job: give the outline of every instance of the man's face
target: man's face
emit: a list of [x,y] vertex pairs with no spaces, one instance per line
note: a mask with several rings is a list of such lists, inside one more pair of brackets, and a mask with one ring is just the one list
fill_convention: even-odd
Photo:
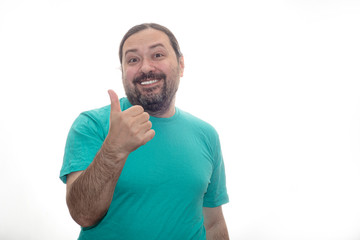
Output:
[[125,92],[130,102],[134,105],[140,105],[148,112],[154,115],[160,115],[166,112],[174,104],[176,92],[178,88],[180,79],[183,75],[184,65],[183,58],[178,59],[167,35],[160,31],[153,29],[145,29],[129,37],[125,42],[123,48],[123,52],[122,75]]

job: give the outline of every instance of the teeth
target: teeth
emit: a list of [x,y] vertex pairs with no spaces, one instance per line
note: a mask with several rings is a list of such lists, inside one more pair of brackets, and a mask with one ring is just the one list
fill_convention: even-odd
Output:
[[158,80],[151,80],[147,81],[141,82],[141,85],[147,85],[160,81]]

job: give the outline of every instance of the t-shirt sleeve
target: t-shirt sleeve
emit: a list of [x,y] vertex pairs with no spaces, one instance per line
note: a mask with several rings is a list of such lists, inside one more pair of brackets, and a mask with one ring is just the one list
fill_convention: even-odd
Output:
[[227,193],[226,184],[225,168],[222,155],[220,143],[218,136],[216,138],[214,157],[213,168],[212,174],[208,188],[204,198],[203,206],[206,207],[214,208],[229,202],[229,198]]
[[88,167],[103,144],[104,138],[101,133],[100,129],[99,124],[93,117],[85,112],[85,113],[80,114],[78,118],[74,122],[68,134],[66,142],[64,155],[63,160],[63,164],[60,173],[60,179],[66,184],[66,178],[69,173],[84,170]]

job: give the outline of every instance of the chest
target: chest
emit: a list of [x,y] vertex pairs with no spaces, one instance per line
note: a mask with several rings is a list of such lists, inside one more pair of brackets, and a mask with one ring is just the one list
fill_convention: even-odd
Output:
[[212,162],[212,155],[205,140],[200,136],[184,132],[179,133],[165,132],[157,131],[155,138],[129,155],[127,161],[120,177],[117,189],[120,193],[134,195],[141,195],[147,193],[154,195],[158,194],[165,197],[174,197],[181,196],[185,194],[195,199],[202,199],[207,190],[207,187],[210,182],[213,167]]

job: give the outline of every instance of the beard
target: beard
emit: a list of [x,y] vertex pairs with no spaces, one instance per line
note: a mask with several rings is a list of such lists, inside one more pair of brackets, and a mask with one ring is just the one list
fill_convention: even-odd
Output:
[[[170,74],[174,76],[174,78],[169,80],[164,73],[153,73],[151,72],[147,74],[142,74],[139,76],[134,78],[132,82],[132,86],[124,84],[125,92],[129,101],[133,105],[139,105],[143,107],[145,111],[153,115],[160,115],[166,112],[170,107],[175,98],[176,93],[178,89],[179,79],[179,74]],[[161,79],[162,83],[160,86],[157,86],[140,89],[140,83],[148,79]],[[155,90],[160,87],[160,91],[156,93]],[[128,81],[125,80],[124,83]]]

